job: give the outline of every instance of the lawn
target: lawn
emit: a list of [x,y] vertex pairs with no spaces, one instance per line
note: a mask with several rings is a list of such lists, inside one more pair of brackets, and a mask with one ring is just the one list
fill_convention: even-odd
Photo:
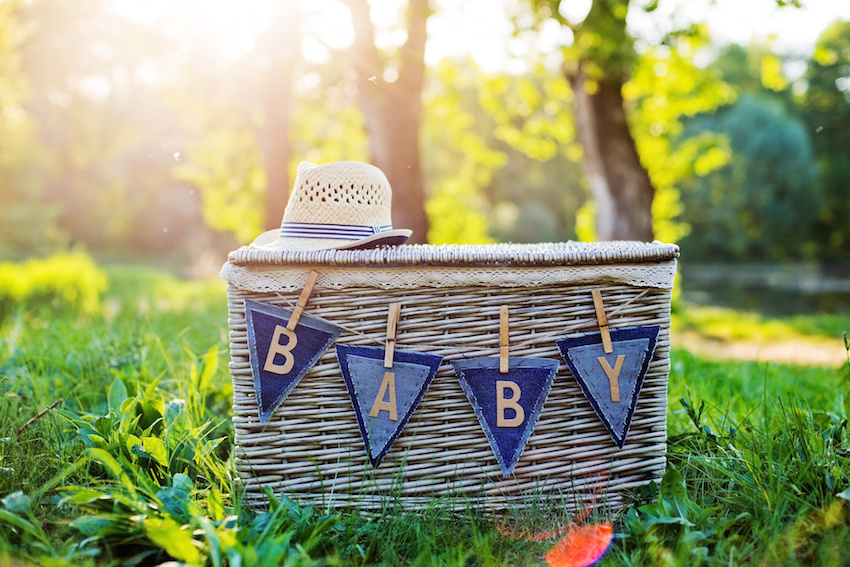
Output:
[[[150,268],[118,267],[105,270],[85,264],[87,277],[34,279],[27,288],[0,296],[0,563],[58,565],[157,564],[172,560],[192,565],[545,565],[543,556],[556,540],[537,540],[504,531],[482,512],[451,513],[437,500],[432,509],[412,514],[390,507],[375,517],[327,513],[272,494],[271,510],[259,514],[241,506],[233,481],[225,286],[221,281],[182,281]],[[616,538],[602,565],[725,565],[745,563],[787,565],[843,565],[850,547],[850,364],[796,365],[754,361],[720,361],[677,347],[671,354],[668,473],[662,484],[637,492],[631,511],[607,519],[594,509],[584,522],[613,521]],[[842,332],[850,330],[850,316],[819,316],[778,319],[677,305],[673,330],[723,342],[806,340],[840,341]],[[520,520],[528,530],[571,521],[560,510],[541,510]]]

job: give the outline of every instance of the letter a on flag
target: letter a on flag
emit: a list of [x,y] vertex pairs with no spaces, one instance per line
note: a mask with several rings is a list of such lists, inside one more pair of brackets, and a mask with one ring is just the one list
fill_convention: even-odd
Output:
[[322,319],[302,314],[294,331],[286,328],[294,309],[262,303],[245,298],[249,356],[254,382],[260,422],[265,423],[276,409],[344,330]]
[[452,364],[462,387],[473,409],[499,463],[504,477],[511,475],[535,426],[548,395],[559,365],[557,360],[534,358],[513,357],[509,359],[510,367],[507,373],[500,372],[500,357],[479,357],[477,358],[453,360]]
[[441,356],[394,349],[392,368],[384,367],[385,348],[337,344],[336,349],[340,366],[355,412],[359,428],[372,466],[377,468],[416,409],[442,361]]
[[645,326],[610,330],[612,352],[605,353],[601,333],[591,333],[568,337],[556,341],[563,357],[587,399],[617,445],[623,448],[644,378],[654,353],[660,326]]

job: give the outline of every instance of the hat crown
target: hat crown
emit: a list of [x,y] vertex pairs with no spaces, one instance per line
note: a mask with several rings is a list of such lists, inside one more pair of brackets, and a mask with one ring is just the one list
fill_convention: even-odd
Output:
[[388,180],[380,169],[368,163],[345,161],[319,165],[303,162],[299,165],[294,186],[284,213],[283,223],[319,223],[370,226],[383,226],[391,224],[391,189]]

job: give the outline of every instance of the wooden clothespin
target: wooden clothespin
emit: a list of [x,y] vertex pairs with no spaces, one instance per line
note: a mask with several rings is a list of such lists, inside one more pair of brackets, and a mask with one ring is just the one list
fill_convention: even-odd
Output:
[[592,294],[597,320],[600,330],[604,351],[607,354],[613,352],[613,347],[608,326],[608,322],[604,310],[601,293],[599,289],[593,289]]
[[389,306],[389,310],[386,335],[386,343],[384,365],[387,369],[392,368],[393,364],[393,358],[397,327],[400,315],[401,303],[391,303]]
[[508,315],[508,306],[503,304],[500,308],[500,330],[499,335],[500,339],[499,358],[499,369],[502,374],[508,373],[509,369],[509,338]]
[[318,272],[314,271],[311,271],[304,287],[286,327],[289,331],[294,331],[302,314],[303,310],[306,306],[318,276]]

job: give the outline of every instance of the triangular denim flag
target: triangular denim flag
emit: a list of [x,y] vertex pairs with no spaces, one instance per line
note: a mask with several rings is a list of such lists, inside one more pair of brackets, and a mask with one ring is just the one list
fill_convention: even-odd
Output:
[[462,387],[475,412],[505,477],[511,475],[535,426],[548,395],[559,365],[558,361],[550,359],[510,357],[508,373],[500,373],[500,357],[480,357],[451,361]]
[[336,350],[342,372],[355,412],[362,437],[372,466],[377,468],[416,409],[442,361],[442,356],[399,350],[394,350],[392,368],[384,368],[385,348],[337,344]]
[[600,332],[559,339],[557,343],[563,357],[585,395],[618,447],[622,448],[625,442],[643,381],[654,352],[660,328],[658,325],[610,330],[613,352],[605,354]]
[[294,309],[262,303],[245,298],[249,354],[254,382],[260,422],[265,423],[276,409],[344,330],[322,319],[302,314],[295,329],[291,331],[285,328]]

